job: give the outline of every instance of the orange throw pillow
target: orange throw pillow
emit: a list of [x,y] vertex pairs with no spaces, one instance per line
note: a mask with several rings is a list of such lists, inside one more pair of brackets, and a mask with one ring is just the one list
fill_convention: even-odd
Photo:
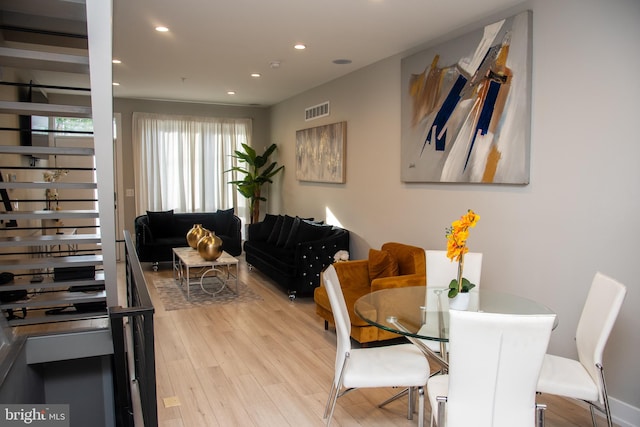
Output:
[[399,273],[399,268],[396,259],[388,251],[371,249],[369,250],[368,265],[370,282],[374,280],[374,279],[392,276],[397,276]]

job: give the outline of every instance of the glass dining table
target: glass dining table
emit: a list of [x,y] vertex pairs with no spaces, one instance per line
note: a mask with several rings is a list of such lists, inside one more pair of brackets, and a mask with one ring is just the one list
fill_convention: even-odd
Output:
[[[435,287],[415,286],[386,289],[372,292],[361,297],[356,302],[354,308],[355,313],[368,323],[382,329],[405,336],[427,354],[433,357],[446,369],[448,368],[446,344],[449,340],[449,299],[447,295],[448,289]],[[546,306],[530,299],[499,291],[483,289],[471,291],[468,310],[493,313],[529,315],[542,314],[555,314],[552,310]],[[440,352],[435,352],[421,340],[428,340],[440,343]],[[553,328],[557,326],[557,318]]]

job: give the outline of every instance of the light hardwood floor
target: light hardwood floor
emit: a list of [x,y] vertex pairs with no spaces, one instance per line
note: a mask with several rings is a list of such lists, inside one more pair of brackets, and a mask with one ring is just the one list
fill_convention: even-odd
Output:
[[[263,301],[241,304],[213,305],[206,308],[166,311],[152,286],[150,290],[155,307],[157,385],[159,425],[164,427],[237,426],[280,426],[324,426],[322,416],[333,374],[336,336],[334,330],[324,331],[322,318],[317,317],[312,297],[289,302],[286,294],[256,269],[249,272],[241,256],[240,279],[263,297]],[[397,391],[393,389],[361,389],[339,398],[332,426],[417,426],[417,413],[412,421],[406,420],[406,399],[401,399],[380,410],[376,405]],[[538,400],[548,405],[546,419],[548,427],[591,426],[588,409],[563,398],[541,395]],[[156,273],[144,264],[146,278],[151,285],[154,279],[172,276],[167,264]],[[427,402],[425,424],[429,423],[430,409]]]

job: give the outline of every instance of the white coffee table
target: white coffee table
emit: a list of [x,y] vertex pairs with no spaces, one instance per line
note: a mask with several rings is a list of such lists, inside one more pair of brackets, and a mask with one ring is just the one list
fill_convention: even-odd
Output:
[[[178,248],[173,248],[173,261],[174,279],[179,283],[181,287],[186,286],[187,300],[190,299],[190,285],[194,282],[199,283],[202,290],[206,293],[211,295],[215,295],[221,292],[231,282],[235,281],[235,293],[238,294],[238,260],[225,252],[215,261],[208,261],[204,259],[199,255],[198,251],[190,247],[180,247]],[[220,282],[220,287],[212,293],[204,288],[204,281],[208,276],[212,276]],[[200,269],[194,274],[190,269]],[[232,271],[231,266],[235,266],[235,275]]]

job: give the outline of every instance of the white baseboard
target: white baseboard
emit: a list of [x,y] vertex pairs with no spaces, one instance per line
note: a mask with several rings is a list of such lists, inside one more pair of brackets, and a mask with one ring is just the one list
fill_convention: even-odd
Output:
[[632,406],[625,402],[610,397],[609,402],[613,420],[614,422],[622,427],[640,427],[640,408]]

